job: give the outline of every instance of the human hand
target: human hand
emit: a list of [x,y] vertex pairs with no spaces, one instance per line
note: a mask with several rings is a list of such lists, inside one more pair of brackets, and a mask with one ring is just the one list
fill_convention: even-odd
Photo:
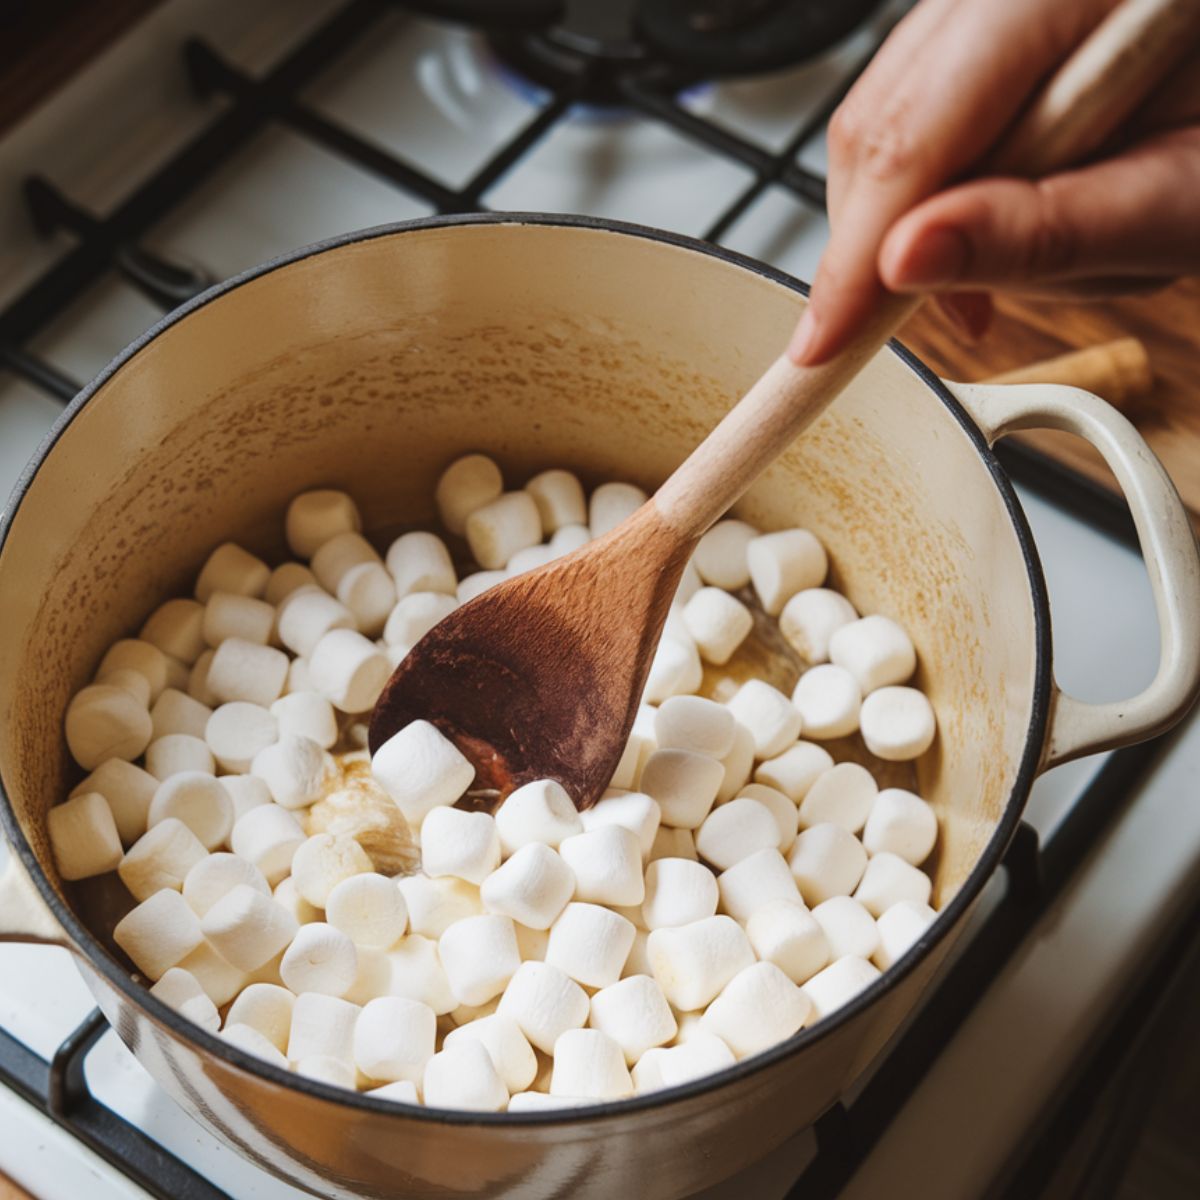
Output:
[[1083,166],[1033,180],[984,176],[959,183],[992,148],[1049,74],[1070,55],[1115,4],[1109,0],[924,0],[897,27],[835,114],[830,124],[828,196],[832,233],[814,282],[811,300],[788,349],[796,363],[820,363],[841,349],[883,290],[933,293],[958,326],[974,337],[990,322],[992,289],[1079,297],[1145,290],[1200,269],[1200,65],[1187,60],[1128,124],[1106,153]]

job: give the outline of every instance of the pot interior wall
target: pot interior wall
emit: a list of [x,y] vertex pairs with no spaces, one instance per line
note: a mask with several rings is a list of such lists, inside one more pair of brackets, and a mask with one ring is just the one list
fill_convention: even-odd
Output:
[[[547,465],[573,467],[591,482],[623,477],[651,489],[677,464],[783,344],[803,300],[776,282],[687,248],[607,231],[572,227],[489,224],[399,232],[331,249],[252,279],[160,332],[105,383],[62,433],[22,500],[0,560],[0,771],[25,834],[52,875],[42,818],[73,778],[60,735],[63,708],[114,638],[132,634],[160,600],[187,587],[208,550],[231,537],[274,559],[283,553],[279,515],[291,494],[316,485],[343,486],[358,498],[369,530],[381,532],[432,520],[432,483],[449,460],[471,449],[495,455],[513,486]],[[943,904],[964,881],[1008,799],[1028,726],[1034,668],[1033,611],[1021,551],[999,493],[975,447],[931,390],[894,355],[886,351],[824,418],[768,472],[738,510],[764,529],[800,524],[817,531],[830,550],[835,579],[862,611],[892,614],[912,632],[922,663],[919,679],[937,706],[941,735],[918,769],[921,790],[939,809],[943,832],[936,863],[935,899]]]

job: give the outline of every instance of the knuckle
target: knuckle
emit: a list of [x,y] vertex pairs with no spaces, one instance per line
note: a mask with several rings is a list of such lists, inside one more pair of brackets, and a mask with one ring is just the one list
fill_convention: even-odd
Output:
[[852,99],[847,99],[836,108],[830,119],[827,132],[827,140],[831,157],[843,161],[848,161],[855,155],[862,128],[862,124],[857,106]]
[[1034,185],[1037,193],[1037,214],[1032,235],[1027,248],[1027,260],[1024,265],[1030,276],[1058,276],[1069,273],[1076,264],[1079,256],[1079,240],[1078,233],[1068,215],[1054,180],[1040,182]]
[[857,162],[868,177],[882,183],[890,182],[910,174],[921,162],[920,140],[914,135],[912,119],[905,104],[895,102],[875,120],[861,129],[857,141]]

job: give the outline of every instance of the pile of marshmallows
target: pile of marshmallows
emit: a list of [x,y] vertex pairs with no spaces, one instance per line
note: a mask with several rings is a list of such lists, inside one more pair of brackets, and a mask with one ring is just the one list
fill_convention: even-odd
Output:
[[[162,1001],[247,1052],[309,1077],[408,1104],[515,1112],[614,1099],[679,1084],[764,1050],[841,1007],[912,946],[932,921],[930,878],[919,869],[938,838],[934,810],[911,791],[879,788],[863,765],[836,761],[820,742],[860,732],[870,752],[884,760],[914,759],[932,743],[935,717],[923,693],[904,685],[916,667],[912,642],[891,619],[860,615],[824,583],[828,560],[818,540],[800,528],[765,534],[728,519],[703,538],[687,571],[650,674],[644,702],[608,793],[582,814],[556,781],[521,786],[491,815],[453,807],[472,783],[473,767],[431,724],[418,720],[391,738],[368,764],[363,722],[395,665],[437,620],[498,581],[574,549],[614,527],[646,499],[638,487],[608,482],[586,497],[572,473],[550,469],[509,493],[493,461],[471,454],[445,470],[435,496],[445,530],[464,539],[479,570],[458,580],[445,542],[429,531],[403,534],[380,559],[346,493],[314,490],[295,497],[286,513],[286,539],[298,559],[273,568],[234,544],[218,546],[201,569],[193,597],[167,600],[134,638],[116,642],[66,711],[65,734],[72,757],[89,774],[48,817],[60,874],[72,881],[116,870],[137,903],[113,935]],[[758,678],[743,683],[727,704],[699,697],[703,663],[724,665],[753,627],[753,612],[733,593],[748,586],[807,664],[791,698]],[[421,872],[391,878],[352,822],[316,833],[304,825],[313,804],[353,785],[369,791],[419,839]]]

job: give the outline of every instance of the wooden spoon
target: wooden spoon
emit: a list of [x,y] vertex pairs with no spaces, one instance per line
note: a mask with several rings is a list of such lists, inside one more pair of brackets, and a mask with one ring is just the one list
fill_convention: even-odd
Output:
[[[547,777],[561,782],[581,810],[595,802],[609,784],[636,714],[654,652],[684,567],[698,540],[786,447],[848,384],[919,304],[917,298],[886,294],[848,347],[825,364],[802,368],[781,356],[647,503],[615,530],[562,559],[503,582],[455,611],[427,634],[397,667],[374,709],[368,738],[372,753],[403,726],[416,719],[427,719],[448,736],[477,768],[472,794],[476,803],[499,800],[522,783]],[[1018,125],[1005,145],[1043,145],[1029,132],[1054,128],[1056,163],[1069,162],[1100,143],[1143,99],[1156,73],[1146,67],[1146,57],[1177,57],[1180,37],[1162,37],[1164,23],[1178,35],[1181,12],[1196,25],[1196,0],[1125,0],[1060,70]],[[1126,69],[1132,53],[1140,70]],[[1044,152],[1036,165],[1047,170]]]

